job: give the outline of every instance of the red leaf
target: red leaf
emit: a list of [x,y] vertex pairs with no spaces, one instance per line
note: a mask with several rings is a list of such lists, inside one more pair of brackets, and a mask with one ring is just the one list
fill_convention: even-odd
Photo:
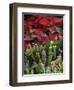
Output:
[[43,42],[47,42],[49,38],[48,37],[46,34],[42,34],[41,37],[41,41]]
[[35,34],[39,34],[41,31],[41,29],[33,29],[33,33]]
[[28,36],[24,38],[25,41],[29,41],[33,39],[32,38]]
[[31,43],[26,42],[24,42],[24,47],[26,48],[32,45],[29,44]]
[[58,39],[58,34],[49,34],[49,39],[56,40]]
[[54,20],[55,24],[59,24],[63,23],[63,19],[61,18],[59,18],[55,17]]
[[44,18],[40,20],[39,23],[45,26],[49,26],[49,22],[47,18]]
[[56,26],[53,26],[48,28],[51,33],[54,33],[56,28]]

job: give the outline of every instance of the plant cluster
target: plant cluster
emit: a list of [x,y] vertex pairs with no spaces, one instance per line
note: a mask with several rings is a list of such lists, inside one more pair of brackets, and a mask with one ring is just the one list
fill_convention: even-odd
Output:
[[33,74],[50,73],[62,73],[63,71],[63,17],[61,16],[54,16],[38,15],[24,15],[24,74]]

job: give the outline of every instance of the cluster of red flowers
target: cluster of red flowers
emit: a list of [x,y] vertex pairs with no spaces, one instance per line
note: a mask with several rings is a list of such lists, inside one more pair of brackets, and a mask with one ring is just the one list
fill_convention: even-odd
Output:
[[24,19],[24,46],[27,47],[31,45],[31,41],[34,42],[36,41],[38,43],[42,43],[46,42],[50,39],[55,40],[57,40],[63,36],[63,31],[59,33],[55,33],[55,31],[58,26],[59,25],[63,23],[63,18],[61,18],[53,16],[38,15],[30,15],[26,16],[25,14]]

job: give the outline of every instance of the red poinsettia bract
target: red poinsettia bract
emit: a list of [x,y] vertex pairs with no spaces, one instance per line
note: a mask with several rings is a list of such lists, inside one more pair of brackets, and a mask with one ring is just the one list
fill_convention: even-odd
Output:
[[37,42],[42,43],[46,42],[50,39],[55,40],[57,40],[63,37],[63,32],[59,33],[55,33],[55,31],[58,26],[59,25],[63,23],[63,18],[55,17],[56,16],[52,16],[38,15],[40,16],[36,15],[32,15],[30,16],[25,19],[24,20],[24,33],[28,35],[26,37],[25,35],[24,42],[24,47],[27,47],[31,45],[30,41],[34,39],[35,37],[37,41]]

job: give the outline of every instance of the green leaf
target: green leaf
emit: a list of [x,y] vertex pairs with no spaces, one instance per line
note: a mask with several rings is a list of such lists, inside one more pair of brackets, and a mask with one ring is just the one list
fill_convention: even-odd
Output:
[[56,27],[56,28],[55,32],[59,32],[58,33],[62,32],[62,29],[60,27]]
[[42,66],[38,65],[36,69],[37,73],[44,73],[44,64],[40,63],[38,64],[42,64],[40,65]]
[[44,73],[44,71],[43,67],[38,67],[36,68],[37,72],[38,73]]

